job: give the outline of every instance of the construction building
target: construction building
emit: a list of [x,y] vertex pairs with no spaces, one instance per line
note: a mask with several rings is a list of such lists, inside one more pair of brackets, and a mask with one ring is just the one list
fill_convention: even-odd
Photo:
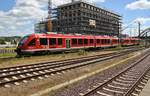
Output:
[[[105,9],[103,8],[99,8],[89,3],[87,3],[83,1],[76,1],[72,0],[72,2],[67,4],[62,5],[57,7],[51,16],[52,24],[52,28],[51,28],[53,32],[68,34],[77,34],[96,35],[105,35],[118,36],[121,28],[121,21],[122,17],[116,13],[113,12]],[[48,32],[49,27],[48,29],[47,27],[48,21],[46,20],[36,24],[35,28],[36,32],[40,32],[44,33]],[[49,6],[49,14],[51,13],[51,9]]]
[[48,17],[47,19],[43,20],[38,23],[37,22],[34,26],[34,29],[35,33],[45,33],[46,35],[47,32],[51,32],[52,30],[52,26],[51,21]]
[[91,4],[81,1],[73,1],[73,2],[63,5],[57,7],[57,12],[54,14],[55,18],[52,23],[53,23],[53,31],[56,32],[60,32],[72,34],[84,34],[101,35],[113,35],[117,36],[119,33],[121,26],[121,21],[122,17],[119,15],[115,13],[110,11],[103,8],[99,8]]

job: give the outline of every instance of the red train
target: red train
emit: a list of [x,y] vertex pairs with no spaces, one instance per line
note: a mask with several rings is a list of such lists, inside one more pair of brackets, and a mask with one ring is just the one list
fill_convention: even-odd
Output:
[[[27,54],[39,53],[44,52],[62,51],[77,49],[93,48],[102,47],[113,47],[118,46],[118,39],[117,37],[105,36],[97,36],[83,35],[79,35],[61,34],[31,34],[26,36],[21,39],[16,50],[14,51],[16,51],[18,55]],[[122,39],[121,40],[121,45],[126,46],[131,45],[135,45],[139,44],[140,39],[134,38],[124,38]]]

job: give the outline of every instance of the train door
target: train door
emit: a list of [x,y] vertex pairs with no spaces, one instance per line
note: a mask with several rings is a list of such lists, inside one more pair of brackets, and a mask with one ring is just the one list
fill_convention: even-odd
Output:
[[66,39],[66,48],[70,48],[70,39]]

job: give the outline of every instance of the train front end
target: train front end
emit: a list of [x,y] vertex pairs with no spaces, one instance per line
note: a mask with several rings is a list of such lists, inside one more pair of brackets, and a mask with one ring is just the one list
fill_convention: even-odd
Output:
[[26,35],[28,36],[24,36],[19,42],[17,47],[15,51],[17,54],[18,55],[20,56],[23,55],[27,54],[27,51],[25,50],[28,50],[28,43],[32,40],[33,36],[34,35]]

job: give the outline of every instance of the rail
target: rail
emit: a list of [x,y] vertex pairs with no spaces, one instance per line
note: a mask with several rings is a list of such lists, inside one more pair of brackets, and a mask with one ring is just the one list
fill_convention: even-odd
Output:
[[[112,96],[130,96],[139,83],[147,72],[150,70],[150,67],[146,68],[148,69],[144,71],[143,74],[138,77],[138,79],[136,79],[136,82],[133,84],[132,85],[129,89],[127,88],[125,88],[124,87],[124,91],[115,91],[116,89],[118,90],[122,90],[117,88],[120,88],[116,86],[117,85],[113,86],[113,90],[111,89],[109,89],[108,85],[109,85],[113,84],[113,80],[114,81],[118,82],[116,80],[120,78],[122,76],[124,75],[122,74],[127,74],[127,72],[131,70],[131,68],[133,68],[144,60],[149,56],[150,56],[149,52],[148,54],[147,54],[141,58],[141,59],[136,62],[131,64],[132,65],[126,68],[125,69],[114,76],[107,80],[103,83],[99,85],[95,88],[92,89],[88,92],[83,94],[82,96],[90,96],[97,93],[97,94],[102,95],[110,95],[110,92]],[[128,74],[129,76],[131,76],[129,81],[128,79],[130,78],[126,76],[126,79],[125,77],[124,82],[126,82],[126,85],[131,85],[127,83],[127,81],[131,83],[131,78],[133,74],[131,75]],[[132,72],[129,74],[134,73],[134,74],[137,72]],[[124,92],[125,90],[126,89],[128,89],[128,91]],[[117,84],[121,85],[122,84],[123,86],[123,83],[120,84],[120,83]],[[105,90],[105,93],[103,93],[103,90]],[[133,76],[135,78],[136,76],[137,75]],[[135,79],[133,79],[133,83],[134,81]],[[123,82],[123,80],[121,81]]]
[[33,78],[46,77],[48,77],[48,75],[60,73],[64,71],[65,71],[81,67],[89,65],[97,62],[101,62],[102,61],[111,59],[117,57],[122,56],[129,53],[134,52],[141,49],[131,49],[133,50],[128,50],[120,52],[106,54],[93,56],[85,57],[80,58],[72,59],[57,61],[42,63],[35,64],[31,65],[26,65],[13,67],[5,68],[1,68],[0,71],[0,86],[4,86],[11,83],[15,84],[17,82],[27,82],[24,80],[29,80]]

